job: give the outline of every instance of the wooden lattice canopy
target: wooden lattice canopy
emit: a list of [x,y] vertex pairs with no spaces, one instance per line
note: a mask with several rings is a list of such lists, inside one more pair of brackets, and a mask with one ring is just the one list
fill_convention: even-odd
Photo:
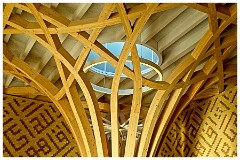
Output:
[[[224,91],[224,85],[236,84],[236,63],[230,63],[236,61],[236,52],[237,36],[236,32],[237,4],[157,4],[115,4],[107,3],[98,8],[98,4],[71,4],[78,7],[73,10],[63,11],[69,4],[34,4],[8,3],[4,4],[3,23],[4,40],[3,45],[3,67],[5,79],[4,88],[4,94],[30,95],[30,98],[47,97],[56,105],[68,124],[74,136],[82,156],[137,156],[141,157],[150,156],[155,156],[169,125],[193,99],[199,100],[214,95],[208,89],[215,85],[214,94]],[[88,74],[83,71],[90,49],[116,68],[114,76],[109,86],[112,92],[109,96],[110,102],[100,103],[98,94],[93,90]],[[160,54],[164,52],[162,69],[164,74],[164,69],[169,63],[173,64],[169,73],[159,82],[151,79],[154,75],[147,77],[141,75],[140,63],[136,47],[136,43],[155,45]],[[113,55],[103,44],[102,36],[115,37],[122,31],[117,29],[115,34],[106,29],[111,29],[115,26],[122,28],[123,34],[119,40],[125,42],[119,58]],[[122,96],[121,100],[128,99],[128,103],[119,104],[118,91],[121,83],[126,84],[132,80],[134,92],[132,96]],[[56,65],[56,70],[60,77],[61,87],[54,85],[53,80],[49,78],[54,73],[48,72],[48,77],[42,72],[52,56],[52,62]],[[127,121],[128,125],[128,131],[126,137],[126,145],[122,146],[122,136],[119,130],[121,124]],[[23,51],[13,45],[13,41],[22,36],[30,36],[29,41],[24,41]],[[81,50],[77,50],[75,56],[72,49],[64,42],[68,38],[72,38],[72,42],[81,44]],[[104,123],[109,123],[111,134],[111,147],[108,148],[104,127]],[[27,55],[31,52],[36,52],[31,54],[37,56],[34,63],[38,64],[41,59],[43,64],[40,69],[29,61]],[[140,140],[136,143],[136,135],[140,118],[143,125]],[[133,71],[124,65],[131,51]],[[14,76],[28,85],[17,85],[10,87]],[[143,95],[141,86],[147,86],[154,89],[152,91]],[[141,99],[147,99],[148,95],[152,95],[151,103],[146,106]],[[120,77],[123,72],[129,79],[123,83]],[[206,31],[199,35],[198,29],[193,30],[199,26],[199,30],[207,26]],[[181,52],[181,47],[194,42],[189,48]],[[95,9],[99,12],[98,17],[91,16]],[[174,49],[186,56],[175,54],[171,53]],[[111,118],[107,119],[104,115],[109,112]],[[124,120],[124,110],[129,118]],[[85,97],[85,101],[80,100],[81,94]],[[194,41],[191,36],[200,38]],[[188,35],[185,39],[181,40],[184,35]],[[165,30],[165,34],[161,34],[161,30]],[[52,69],[50,65],[45,70]],[[35,45],[40,45],[37,50]],[[40,49],[45,49],[46,54]],[[91,79],[95,75],[91,73]],[[182,17],[181,21],[177,17]],[[180,21],[185,23],[176,23]],[[193,34],[189,32],[194,30]]]

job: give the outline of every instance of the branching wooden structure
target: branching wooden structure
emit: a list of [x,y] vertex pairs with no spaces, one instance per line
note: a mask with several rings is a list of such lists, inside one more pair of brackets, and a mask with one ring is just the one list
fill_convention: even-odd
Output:
[[[159,148],[171,123],[192,100],[199,100],[210,97],[223,91],[225,85],[236,85],[236,54],[237,36],[236,32],[237,4],[178,4],[138,4],[128,7],[124,4],[104,4],[98,17],[81,19],[93,4],[80,4],[73,15],[67,16],[62,14],[56,9],[59,4],[37,4],[5,3],[3,14],[3,32],[4,36],[3,49],[3,72],[8,75],[4,84],[4,94],[26,95],[30,98],[41,98],[52,102],[56,105],[68,124],[74,136],[82,156],[96,157],[111,156],[115,157],[122,156],[131,157],[136,156],[141,157],[156,156]],[[135,43],[152,43],[152,37],[165,27],[157,24],[158,20],[168,24],[179,16],[186,8],[204,13],[204,16],[195,16],[196,21],[187,22],[187,25],[180,29],[165,35],[156,45],[159,51],[163,52],[176,42],[181,37],[207,19],[209,28],[191,47],[182,52],[185,57],[172,54],[170,49],[165,57],[168,61],[161,66],[163,71],[168,66],[180,59],[180,60],[161,82],[151,80],[154,75],[145,78],[141,74],[140,63]],[[83,71],[90,50],[95,52],[109,63],[116,68],[115,73],[110,86],[112,90],[109,102],[102,103],[98,101],[104,94],[94,92],[90,82],[89,73]],[[120,39],[125,41],[120,57],[118,58],[105,47],[99,38],[105,29],[117,25],[123,28]],[[47,54],[43,54],[44,58],[43,65],[39,68],[27,62],[27,56],[37,43],[46,49]],[[19,48],[14,48],[9,41],[15,35],[30,36],[20,56],[13,52]],[[129,81],[133,81],[133,96],[120,96],[118,94],[118,89]],[[58,69],[47,76],[41,73],[52,57]],[[80,50],[66,48],[65,40],[70,37],[82,45]],[[120,128],[123,123],[128,123],[127,135],[124,144]],[[14,80],[14,76],[28,85],[8,87]],[[124,65],[130,52],[134,69],[132,70]],[[106,123],[110,125],[111,140],[106,138],[104,124]],[[142,121],[143,125],[141,136],[137,140],[138,122]],[[142,93],[142,86],[147,86],[154,89],[147,93]],[[162,13],[154,22],[147,23],[155,15]],[[123,81],[119,78],[123,72],[129,79]],[[144,99],[152,97],[151,103],[144,104]],[[58,87],[54,84],[57,80],[61,82],[62,86]],[[57,75],[54,81],[50,76],[56,73]],[[128,103],[118,103],[127,99]],[[106,112],[111,118],[105,117]],[[31,15],[32,21],[26,15]],[[84,102],[80,96],[84,96]],[[179,52],[182,50],[176,48]]]

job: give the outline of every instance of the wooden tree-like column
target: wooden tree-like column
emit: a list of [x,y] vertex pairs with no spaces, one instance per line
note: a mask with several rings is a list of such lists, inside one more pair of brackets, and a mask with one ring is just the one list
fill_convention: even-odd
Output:
[[[162,112],[159,124],[157,126],[157,132],[154,138],[153,143],[151,147],[150,154],[152,157],[155,153],[159,143],[159,140],[162,136],[163,132],[165,129],[175,109],[178,104],[178,103],[182,96],[184,90],[187,85],[188,82],[192,76],[194,71],[201,59],[201,55],[202,57],[206,52],[212,43],[214,43],[215,47],[216,48],[220,46],[221,45],[215,45],[216,38],[217,39],[219,39],[219,35],[223,32],[226,27],[236,20],[237,16],[237,11],[236,4],[229,9],[231,14],[231,16],[230,17],[225,19],[218,28],[214,31],[210,29],[204,36],[200,41],[192,53],[190,57],[192,56],[194,58],[194,62],[192,67],[188,73],[183,77],[183,80],[186,84],[182,86],[183,91],[179,91],[180,93],[176,90],[172,93],[168,99],[167,103]],[[215,64],[215,63],[211,61],[213,60],[210,58],[207,63],[202,70],[206,75],[207,75],[213,71],[210,71],[214,68]],[[194,93],[190,93],[191,97],[194,97],[198,89],[204,82],[205,81],[201,81],[201,82],[191,85],[188,91],[188,92],[192,92]],[[169,76],[168,80],[171,81],[172,79],[176,80],[178,75],[179,74],[172,72],[174,73]],[[223,79],[223,78],[221,74],[218,74],[220,80],[221,79],[220,83]],[[185,101],[184,107],[181,108],[184,108],[189,102],[190,101]],[[159,92],[155,95],[158,96],[158,93],[163,95],[162,91],[157,91]],[[180,73],[184,72],[184,67],[182,67]],[[186,61],[185,65],[191,65],[191,61],[189,64]],[[223,55],[223,56],[227,56],[228,52]],[[214,21],[218,21],[215,18]],[[219,61],[218,57],[216,61]],[[175,83],[171,83],[171,85],[173,84]],[[164,101],[163,97],[162,98]]]
[[[85,63],[91,49],[116,68],[115,74],[113,78],[111,99],[110,103],[111,121],[112,156],[116,157],[120,156],[121,146],[121,140],[119,132],[119,118],[118,93],[121,73],[123,73],[134,81],[134,91],[129,121],[129,127],[127,135],[126,145],[124,149],[124,156],[129,157],[137,156],[141,157],[150,156],[155,156],[157,149],[168,130],[168,126],[190,102],[204,85],[207,80],[213,77],[218,77],[219,92],[224,90],[224,67],[223,62],[233,50],[236,46],[236,36],[225,37],[226,41],[220,41],[220,35],[230,24],[235,23],[237,15],[237,9],[235,4],[230,8],[223,8],[218,11],[215,4],[204,5],[194,4],[145,4],[139,5],[128,10],[125,9],[124,4],[105,4],[100,15],[97,19],[88,21],[71,21],[55,11],[41,4],[28,4],[6,4],[4,11],[3,24],[4,34],[17,34],[21,33],[29,35],[51,52],[54,58],[63,86],[60,90],[51,82],[36,71],[30,66],[10,52],[6,44],[3,45],[4,65],[4,72],[14,76],[29,84],[32,88],[29,87],[30,92],[48,96],[51,100],[58,108],[68,124],[75,138],[81,154],[81,156],[109,156],[106,137],[99,105],[94,91],[89,80],[83,70]],[[146,23],[152,14],[170,9],[180,5],[186,5],[194,8],[209,14],[209,22],[210,28],[200,41],[194,50],[184,61],[180,63],[168,77],[166,81],[158,82],[142,77],[141,72],[139,59],[136,46],[136,41]],[[115,57],[110,51],[97,41],[98,36],[105,27],[123,23],[124,28],[126,35],[126,40],[119,58]],[[158,90],[147,112],[139,145],[136,142],[136,136],[141,107],[142,93],[142,84]],[[72,56],[63,46],[59,38],[58,33],[66,33],[73,37],[85,46],[76,61]],[[12,13],[14,6],[32,14],[35,18],[37,22],[30,22],[16,14]],[[85,97],[90,113],[90,118],[92,122],[92,128],[77,91],[77,85],[79,85]],[[194,72],[199,63],[209,56],[212,56],[204,66],[201,72]],[[133,71],[124,65],[130,52],[133,64]],[[136,19],[134,26],[131,27],[130,20]],[[91,34],[87,34],[86,30],[92,30]],[[218,25],[218,18],[223,19]],[[112,13],[116,7],[117,13]],[[216,72],[213,71],[217,68]]]
[[[74,115],[72,111],[70,110],[70,106],[66,98],[63,98],[63,99],[59,101],[54,98],[54,94],[56,94],[58,90],[51,82],[41,75],[39,74],[35,71],[27,64],[18,58],[14,56],[13,55],[7,48],[5,48],[3,53],[4,55],[4,62],[18,70],[22,72],[20,73],[24,75],[29,79],[27,81],[29,85],[33,87],[37,86],[39,91],[44,93],[45,95],[49,97],[58,108],[61,113],[72,131],[77,143],[80,150],[81,155],[83,156],[87,156],[83,142],[81,131],[79,129],[76,119],[74,119]],[[19,74],[13,74],[17,77],[22,78]],[[3,46],[6,47],[5,45]]]

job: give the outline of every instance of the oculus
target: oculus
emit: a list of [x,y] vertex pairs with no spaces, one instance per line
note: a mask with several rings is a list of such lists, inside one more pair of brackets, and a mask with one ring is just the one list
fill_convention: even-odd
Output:
[[[162,75],[161,70],[159,66],[160,65],[162,61],[162,57],[158,57],[160,55],[148,47],[138,44],[136,45],[139,57],[142,76],[146,76],[150,73],[154,71],[158,74],[158,77],[154,80],[157,81],[161,81],[162,79]],[[99,56],[99,55],[92,51],[90,51],[87,61],[84,67],[84,72],[86,72],[90,70],[98,74],[100,74],[109,77],[113,77],[115,73],[115,68],[104,59]],[[112,53],[117,57],[119,57],[121,53],[122,49],[124,45],[124,42],[114,42],[110,43],[105,43],[104,46]],[[107,94],[111,94],[111,89],[100,86],[97,85],[92,83],[93,89],[96,91]],[[128,95],[133,94],[133,89],[119,89],[118,95]],[[126,66],[132,70],[133,70],[133,66],[132,62],[131,53],[129,53],[129,55],[125,64]],[[141,91],[145,92],[149,91],[153,88],[146,87],[148,86],[143,86]],[[126,78],[127,76],[123,74],[122,73],[121,78]]]

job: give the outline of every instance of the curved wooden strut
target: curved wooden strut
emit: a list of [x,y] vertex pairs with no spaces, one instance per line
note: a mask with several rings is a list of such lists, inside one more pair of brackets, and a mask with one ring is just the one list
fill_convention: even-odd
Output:
[[[105,4],[98,18],[93,21],[71,21],[54,10],[41,4],[18,4],[12,3],[6,5],[4,9],[3,24],[3,34],[16,34],[23,33],[34,38],[39,43],[49,50],[53,55],[63,86],[60,90],[51,82],[36,71],[30,66],[11,52],[4,42],[3,49],[4,72],[14,76],[29,84],[29,93],[45,95],[55,104],[63,116],[70,128],[77,143],[81,156],[96,157],[96,156],[103,157],[111,156],[116,157],[122,156],[129,157],[137,156],[142,157],[157,155],[157,150],[163,139],[168,131],[168,127],[181,112],[194,98],[201,89],[203,90],[212,85],[218,82],[218,87],[220,92],[224,90],[224,79],[236,75],[235,73],[224,76],[225,75],[223,62],[236,47],[237,36],[230,36],[224,37],[220,42],[221,34],[230,24],[235,24],[237,16],[237,6],[235,3],[232,7],[218,9],[219,6],[215,4],[204,5],[198,4],[142,4],[126,10],[124,4]],[[201,39],[191,54],[175,68],[165,81],[161,82],[156,82],[146,78],[141,75],[140,61],[138,55],[136,45],[136,41],[139,35],[152,14],[167,10],[181,5],[185,5],[201,11],[207,13],[209,17],[209,29]],[[112,155],[110,155],[104,130],[102,117],[97,98],[89,80],[83,70],[87,58],[91,49],[116,68],[112,84],[112,91],[110,103],[111,123],[111,151]],[[118,93],[120,81],[120,77],[123,72],[126,76],[134,81],[134,89],[127,136],[126,145],[123,149],[124,153],[121,154],[121,139],[119,129],[119,118]],[[115,56],[97,40],[102,30],[111,25],[122,24],[126,34],[126,38],[125,43],[119,58]],[[139,121],[142,99],[142,86],[144,85],[157,90],[146,116],[139,144],[136,143],[137,126]],[[76,61],[72,56],[63,46],[59,38],[58,33],[67,33],[73,37],[84,45]],[[15,6],[33,15],[37,22],[30,22],[17,14],[12,13]],[[90,113],[90,117],[92,124],[92,128],[79,96],[76,85],[79,85],[85,97]],[[132,56],[133,70],[127,67],[125,63],[130,52]],[[210,57],[204,66],[201,71],[195,72],[196,67],[206,58]],[[137,19],[132,27],[130,20]],[[92,30],[91,34],[87,34],[86,30]],[[219,26],[218,22],[218,18],[222,20]],[[20,93],[19,88],[14,88]],[[115,7],[117,12],[113,13]],[[207,80],[212,80],[207,84]]]

